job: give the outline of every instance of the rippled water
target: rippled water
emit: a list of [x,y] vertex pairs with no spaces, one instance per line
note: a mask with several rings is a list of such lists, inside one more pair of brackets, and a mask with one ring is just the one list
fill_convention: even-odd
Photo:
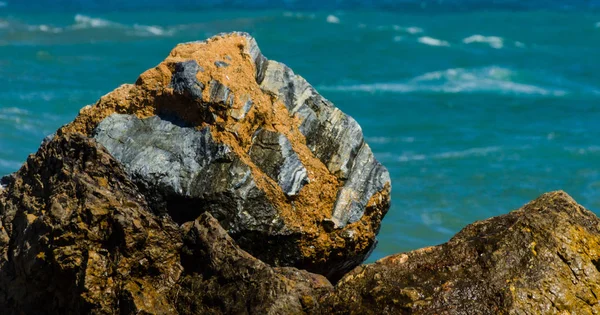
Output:
[[203,39],[220,32],[237,30],[251,32],[267,57],[286,63],[344,111],[357,119],[377,157],[390,171],[393,183],[393,204],[380,233],[380,243],[371,260],[393,253],[445,242],[466,224],[513,210],[547,190],[564,189],[590,210],[600,210],[600,61],[600,14],[574,10],[566,11],[545,10],[516,12],[498,11],[396,13],[375,11],[248,11],[228,12],[216,10],[180,11],[131,11],[120,13],[22,13],[0,5],[0,175],[16,171],[28,155],[36,150],[42,138],[73,118],[81,107],[93,102],[122,83],[133,82],[142,71],[159,63],[176,43]]

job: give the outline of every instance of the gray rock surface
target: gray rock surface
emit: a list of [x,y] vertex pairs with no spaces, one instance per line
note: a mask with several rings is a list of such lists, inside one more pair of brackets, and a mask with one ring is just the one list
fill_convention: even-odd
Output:
[[250,151],[250,155],[254,163],[268,174],[272,179],[276,180],[286,195],[291,196],[296,195],[304,185],[308,183],[307,171],[292,148],[288,139],[282,134],[262,129],[256,131],[254,143]]
[[199,66],[196,61],[192,60],[182,62],[175,64],[175,71],[172,76],[171,85],[175,92],[180,93],[189,93],[193,98],[198,99],[202,99],[202,92],[204,89],[204,84],[197,80],[196,76],[199,71],[202,72],[205,70]]
[[149,191],[153,207],[158,212],[168,211],[175,221],[182,223],[191,220],[204,211],[209,211],[223,223],[230,233],[235,234],[245,231],[261,231],[270,230],[274,233],[283,232],[283,224],[279,222],[275,211],[253,180],[250,169],[226,145],[215,143],[208,127],[200,130],[180,126],[156,116],[145,119],[140,119],[132,115],[112,114],[98,125],[94,138],[106,148],[125,168],[134,179]]
[[265,67],[261,88],[274,93],[283,100],[291,115],[298,114],[303,119],[300,130],[306,138],[307,144],[311,151],[328,167],[329,171],[336,175],[345,182],[332,213],[332,219],[338,228],[357,221],[362,217],[365,208],[370,198],[391,182],[388,171],[375,158],[369,147],[364,141],[361,128],[355,120],[338,109],[330,102],[318,94],[314,88],[304,79],[296,74],[288,67],[275,61],[269,61]]

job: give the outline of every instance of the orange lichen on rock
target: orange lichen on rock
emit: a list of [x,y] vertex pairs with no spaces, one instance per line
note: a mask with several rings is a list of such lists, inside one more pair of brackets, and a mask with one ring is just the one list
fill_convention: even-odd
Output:
[[[281,212],[282,218],[291,226],[303,226],[302,231],[315,233],[316,224],[330,215],[340,184],[323,163],[311,153],[298,127],[301,122],[297,117],[291,116],[283,103],[271,94],[262,91],[255,78],[256,68],[247,51],[248,38],[237,34],[229,34],[223,36],[215,37],[205,42],[195,42],[177,45],[160,65],[141,74],[135,85],[124,85],[103,97],[93,106],[84,108],[74,122],[60,129],[62,133],[77,132],[90,136],[95,127],[105,118],[114,113],[135,115],[139,118],[144,118],[165,112],[172,113],[191,125],[200,128],[209,125],[199,112],[206,110],[203,105],[211,103],[210,82],[214,79],[229,88],[234,96],[233,108],[241,108],[249,98],[255,104],[243,119],[237,120],[229,115],[218,115],[215,124],[210,126],[214,139],[231,147],[244,163],[250,167],[258,187],[262,189]],[[291,204],[277,183],[257,167],[248,156],[253,134],[260,128],[285,134],[307,171],[309,182]],[[175,94],[170,84],[176,63],[188,61],[194,59],[203,71],[198,71],[196,77],[205,87],[202,94],[202,100],[195,101],[183,98]],[[226,62],[229,66],[219,67],[215,64],[220,61]],[[219,109],[209,105],[208,109],[215,112]]]
[[[340,256],[339,264],[348,265],[348,256],[340,253],[349,250],[357,253],[354,264],[361,261],[374,243],[379,224],[389,205],[389,186],[373,196],[367,207],[378,208],[376,222],[371,222],[375,214],[362,216],[344,227],[337,227],[333,232],[322,223],[330,219],[340,191],[347,181],[336,173],[332,173],[328,167],[307,144],[306,136],[300,130],[304,117],[290,111],[278,94],[262,88],[257,75],[261,71],[253,54],[256,44],[250,36],[237,33],[216,36],[206,41],[181,44],[175,47],[166,59],[157,66],[142,73],[134,85],[127,84],[104,96],[94,105],[83,108],[75,120],[59,130],[58,135],[77,133],[92,136],[97,126],[106,118],[114,113],[133,115],[140,119],[164,115],[182,120],[187,126],[202,130],[208,127],[212,138],[216,143],[226,145],[250,171],[257,188],[262,191],[270,204],[277,212],[276,220],[281,220],[287,232],[296,234],[299,238],[296,244],[304,262],[309,265],[317,261],[330,259],[331,255]],[[278,180],[261,168],[250,155],[259,131],[273,132],[283,136],[306,171],[306,181],[292,194],[285,192]],[[381,202],[372,198],[385,198]],[[183,87],[177,85],[179,79]]]

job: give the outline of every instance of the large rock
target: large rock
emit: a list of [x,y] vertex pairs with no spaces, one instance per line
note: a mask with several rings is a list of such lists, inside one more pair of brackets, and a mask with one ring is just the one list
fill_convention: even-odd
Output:
[[325,277],[294,268],[287,267],[273,268],[240,249],[219,224],[210,214],[206,213],[195,221],[184,224],[184,248],[182,252],[182,260],[186,273],[180,282],[181,285],[172,291],[172,300],[177,301],[176,306],[180,314],[296,314],[315,313],[318,309],[320,298],[326,293],[332,290],[332,286]]
[[283,64],[267,60],[261,53],[254,39],[243,32],[216,36],[206,41],[178,45],[162,63],[142,74],[134,85],[124,85],[101,98],[95,105],[84,108],[73,122],[60,129],[58,134],[80,133],[97,139],[123,166],[146,197],[156,214],[168,214],[180,224],[193,220],[205,211],[210,212],[245,250],[264,261],[277,266],[295,266],[326,275],[334,280],[364,260],[375,245],[381,221],[389,207],[391,186],[388,172],[374,157],[357,122],[318,94],[306,81]]
[[325,277],[288,267],[273,268],[241,250],[212,216],[206,213],[180,227],[169,218],[154,215],[145,200],[117,161],[92,139],[77,135],[59,136],[42,146],[13,177],[5,181],[7,189],[0,190],[0,314],[243,314],[303,314],[316,311],[319,299],[333,288]]
[[181,235],[178,225],[166,218],[156,217],[149,209],[145,200],[119,164],[93,140],[76,135],[57,138],[42,146],[36,154],[29,157],[26,163],[10,181],[0,199],[0,314],[80,314],[93,312],[98,314],[139,313],[171,314],[176,310],[165,297],[178,280],[182,272],[180,261]]
[[346,276],[337,284],[335,293],[330,294],[323,306],[322,313],[360,314],[600,314],[600,219],[579,205],[564,192],[559,191],[545,194],[517,211],[469,225],[445,244],[390,256],[371,264],[358,267]]

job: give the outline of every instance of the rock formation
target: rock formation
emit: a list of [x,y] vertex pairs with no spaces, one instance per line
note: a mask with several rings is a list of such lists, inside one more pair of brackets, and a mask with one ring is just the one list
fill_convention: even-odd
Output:
[[389,208],[390,179],[387,170],[376,161],[356,121],[342,112],[321,96],[303,79],[283,64],[268,60],[262,55],[254,39],[245,33],[221,34],[206,41],[178,45],[162,63],[142,74],[134,85],[124,85],[101,98],[95,105],[84,108],[73,122],[60,129],[58,135],[76,133],[95,138],[119,161],[147,199],[156,214],[167,214],[179,224],[194,220],[206,210],[214,216],[242,248],[258,258],[275,266],[294,266],[325,275],[334,280],[364,260],[374,247],[381,220]]
[[474,223],[465,228],[445,244],[394,255],[384,258],[373,264],[358,267],[347,275],[337,284],[335,293],[329,294],[322,313],[359,314],[596,314],[600,312],[600,220],[594,214],[580,206],[564,192],[559,191],[545,194],[518,210],[505,215]]
[[[356,122],[317,94],[308,83],[285,66],[262,56],[253,39],[245,34],[235,33],[177,46],[163,63],[141,75],[135,85],[124,85],[83,110],[75,120],[48,137],[17,173],[0,178],[0,314],[435,314],[600,314],[600,219],[560,191],[544,195],[516,211],[467,226],[446,244],[386,257],[373,264],[359,266],[347,273],[367,256],[374,245],[379,226],[389,206],[390,181],[386,169],[375,160]],[[335,286],[328,281],[340,279]]]
[[36,155],[32,155],[12,179],[0,199],[1,226],[0,239],[0,314],[79,314],[92,312],[110,314],[119,309],[127,313],[142,311],[156,313],[171,313],[175,310],[164,295],[178,280],[182,271],[179,252],[182,242],[178,226],[169,220],[153,215],[143,197],[118,163],[104,149],[97,146],[94,140],[77,135],[56,138],[40,148]]
[[210,313],[233,314],[296,314],[313,313],[318,310],[319,300],[324,294],[332,290],[332,286],[325,277],[289,267],[272,268],[239,248],[226,232],[210,214],[206,213],[195,221],[184,224],[184,247],[182,251],[182,262],[186,272],[182,278],[179,286],[171,291],[171,300],[177,301],[175,304],[180,314],[205,314]]
[[208,314],[301,314],[316,309],[319,297],[332,288],[327,278],[289,267],[273,268],[240,249],[210,214],[206,213],[180,227],[167,217],[155,216],[122,167],[104,148],[91,139],[76,135],[58,137],[44,145],[32,156],[0,194],[0,314],[7,314]]

